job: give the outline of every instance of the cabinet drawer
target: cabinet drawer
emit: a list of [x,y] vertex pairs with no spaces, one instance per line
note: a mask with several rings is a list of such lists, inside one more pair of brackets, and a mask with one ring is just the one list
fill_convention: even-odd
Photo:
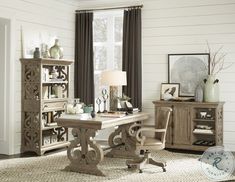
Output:
[[42,106],[42,111],[44,112],[53,111],[60,110],[64,110],[66,106],[67,102],[52,102],[48,103],[44,103]]

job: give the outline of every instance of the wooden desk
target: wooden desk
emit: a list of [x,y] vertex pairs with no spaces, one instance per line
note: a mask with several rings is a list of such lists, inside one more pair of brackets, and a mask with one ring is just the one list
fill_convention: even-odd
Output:
[[118,126],[118,127],[114,132],[110,134],[108,141],[109,144],[112,148],[110,152],[108,152],[106,156],[111,157],[117,157],[128,158],[136,156],[135,151],[136,148],[135,143],[135,138],[131,137],[128,132],[130,126],[134,123],[138,121],[142,121],[148,119],[149,115],[145,113],[140,112],[135,114],[126,116],[121,118],[96,117],[91,119],[80,119],[78,115],[64,115],[56,120],[58,124],[64,127],[72,128],[72,134],[74,138],[67,150],[67,155],[71,163],[64,169],[71,171],[96,175],[103,176],[105,175],[99,170],[97,166],[102,160],[104,156],[103,151],[99,145],[93,139],[95,136],[96,131],[101,130],[106,128]]

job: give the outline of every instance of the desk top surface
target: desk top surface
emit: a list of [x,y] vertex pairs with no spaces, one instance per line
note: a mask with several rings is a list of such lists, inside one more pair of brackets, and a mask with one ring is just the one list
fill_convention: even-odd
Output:
[[71,128],[85,128],[102,129],[106,128],[113,127],[130,123],[134,123],[133,122],[145,120],[149,118],[149,113],[139,112],[138,113],[132,114],[130,114],[126,116],[118,118],[108,117],[100,117],[98,113],[95,118],[92,118],[84,117],[84,115],[73,115],[65,114],[61,116],[62,117],[56,119],[56,121],[58,124],[58,125]]

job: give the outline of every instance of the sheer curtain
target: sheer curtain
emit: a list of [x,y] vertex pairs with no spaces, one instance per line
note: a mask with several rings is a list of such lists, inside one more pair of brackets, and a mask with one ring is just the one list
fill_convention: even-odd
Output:
[[93,55],[93,28],[92,24],[93,20],[93,13],[91,12],[78,12],[76,15],[75,36],[75,55],[74,76],[74,94],[75,98],[80,98],[83,103],[87,104],[93,104],[94,102],[94,76]]
[[141,111],[142,107],[142,70],[141,49],[141,8],[132,8],[124,11],[123,30],[123,71],[127,71],[127,86],[123,88],[123,93],[130,97],[131,97],[131,102],[133,106],[134,107],[138,107]]

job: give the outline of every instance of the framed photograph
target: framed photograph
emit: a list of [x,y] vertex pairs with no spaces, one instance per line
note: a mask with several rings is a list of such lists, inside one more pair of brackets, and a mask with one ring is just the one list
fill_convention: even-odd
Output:
[[160,95],[161,100],[171,100],[169,99],[177,98],[179,96],[180,84],[178,83],[162,83],[161,86],[161,97]]
[[171,83],[180,83],[180,89],[179,96],[184,97],[194,97],[195,93],[195,88],[196,88],[198,84],[202,84],[204,79],[206,78],[209,73],[210,69],[210,64],[209,62],[210,58],[208,53],[198,53],[194,54],[168,54],[168,82]]

